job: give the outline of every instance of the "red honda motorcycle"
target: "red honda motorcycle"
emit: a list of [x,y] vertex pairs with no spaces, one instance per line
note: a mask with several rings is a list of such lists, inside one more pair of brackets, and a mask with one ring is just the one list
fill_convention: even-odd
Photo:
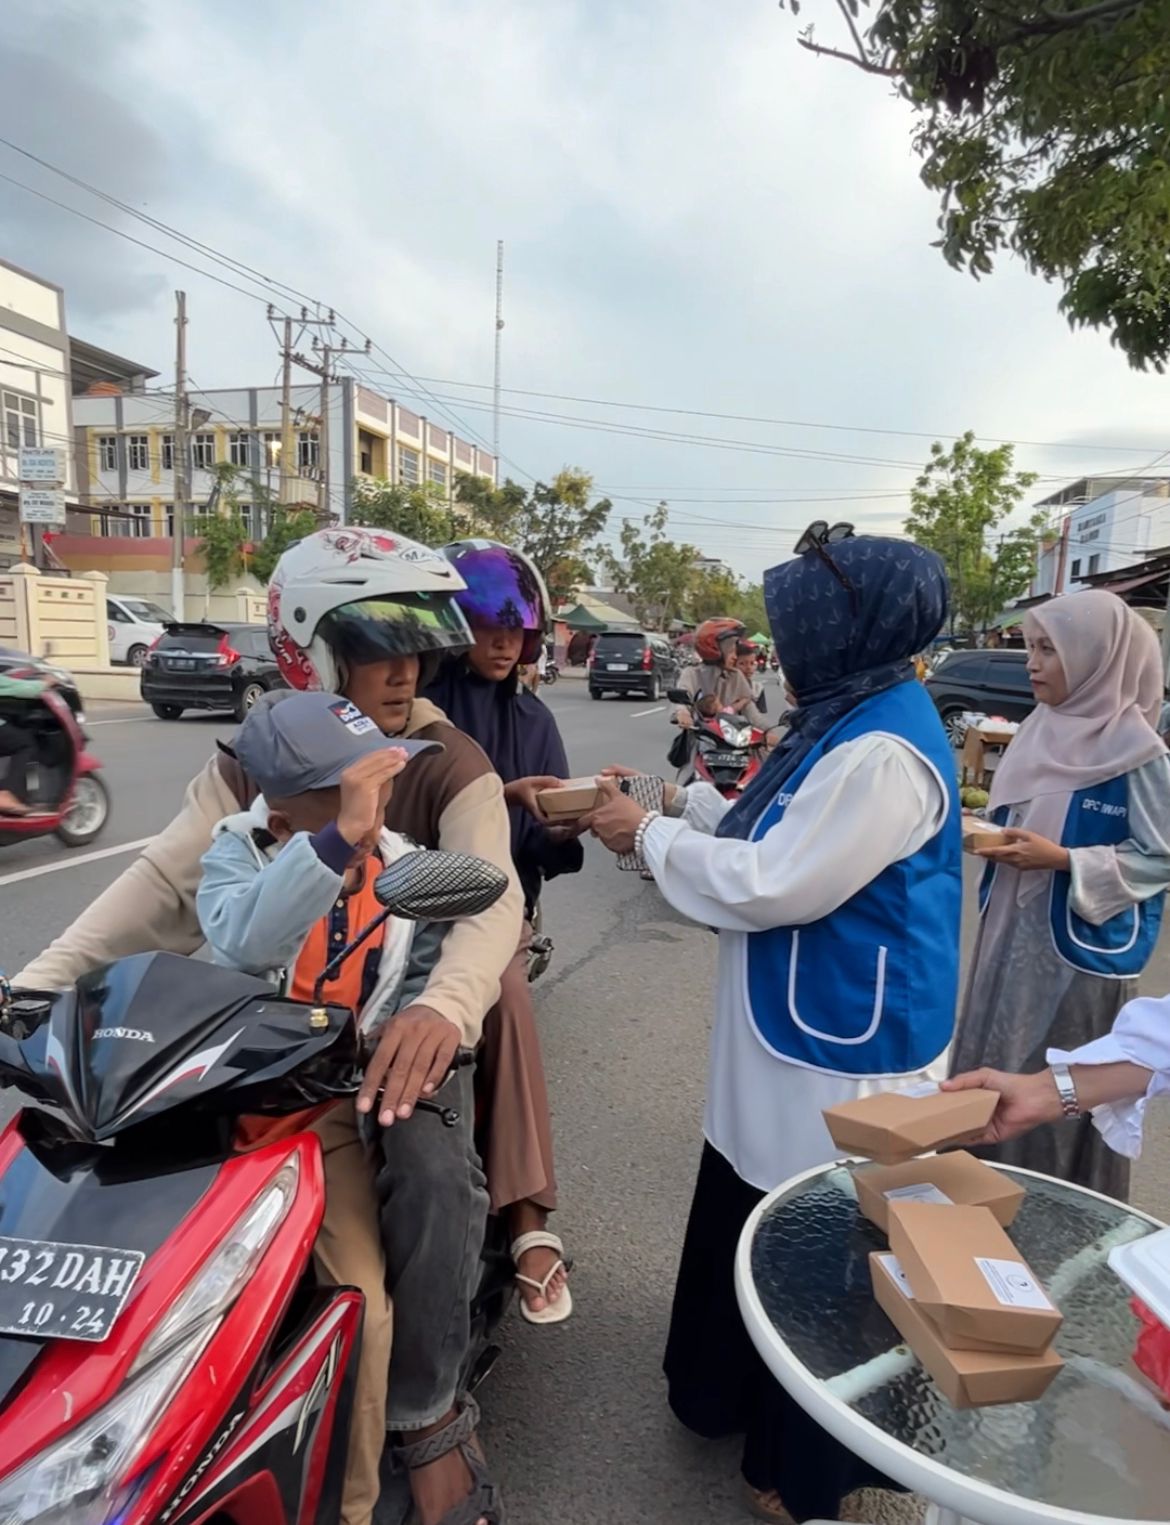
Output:
[[[358,1290],[318,1283],[311,1253],[324,1208],[320,1147],[306,1121],[357,1089],[360,1075],[356,1020],[347,1009],[280,998],[265,981],[166,952],[131,956],[90,973],[64,994],[0,991],[0,1077],[40,1105],[17,1114],[0,1136],[0,1523],[15,1525],[335,1525],[339,1514],[363,1302]],[[441,921],[476,914],[498,899],[507,877],[491,865],[455,854],[416,851],[401,858],[377,880],[383,911],[335,960],[354,952],[386,915]],[[432,1099],[418,1104],[457,1123],[459,1116]]]
[[[110,811],[109,793],[100,774],[101,763],[89,752],[86,737],[72,708],[56,687],[48,686],[37,699],[0,699],[6,718],[33,734],[34,756],[26,784],[29,815],[0,815],[0,845],[52,834],[70,848],[91,843],[106,825]],[[37,677],[37,672],[12,669],[9,675],[17,677]]]
[[684,785],[697,780],[711,783],[725,798],[734,801],[744,792],[761,768],[766,750],[766,732],[730,711],[719,710],[714,698],[694,698],[684,690],[670,690],[668,697],[672,703],[689,708],[691,715],[691,726],[686,734],[690,744],[689,756],[679,772],[678,782]]

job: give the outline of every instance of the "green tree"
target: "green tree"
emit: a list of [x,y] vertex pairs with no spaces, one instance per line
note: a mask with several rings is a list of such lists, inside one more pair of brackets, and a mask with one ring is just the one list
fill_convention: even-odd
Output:
[[243,572],[243,552],[247,539],[247,532],[240,509],[238,468],[226,463],[221,463],[213,468],[213,487],[204,513],[187,518],[187,533],[199,537],[200,549],[206,570],[209,592],[224,587]]
[[608,498],[593,499],[593,476],[579,468],[564,468],[549,484],[537,481],[529,491],[509,480],[496,489],[482,479],[461,475],[456,487],[456,513],[462,535],[485,535],[521,549],[532,559],[546,581],[554,608],[568,601],[580,585],[594,580],[590,564],[597,554],[596,538],[605,528],[612,506]]
[[[923,160],[922,181],[941,198],[938,246],[952,267],[988,275],[997,256],[1012,250],[1034,271],[1064,288],[1060,306],[1071,323],[1105,328],[1134,367],[1163,369],[1170,354],[1170,68],[1170,0],[1002,0],[995,4],[958,0],[836,0],[842,47],[825,46],[809,26],[800,36],[802,46],[891,79],[915,111],[914,147]],[[859,26],[863,2],[873,17],[867,28]],[[795,13],[802,0],[786,0]]]
[[529,496],[523,487],[509,479],[498,488],[485,478],[460,472],[456,479],[455,497],[465,534],[484,537],[510,543],[517,538],[518,527]]
[[394,484],[382,479],[358,479],[353,484],[350,523],[391,531],[432,547],[440,547],[458,537],[461,532],[450,502],[444,490],[435,483],[412,485]]
[[1013,447],[1008,443],[992,449],[979,448],[969,430],[947,450],[938,441],[931,446],[931,457],[911,491],[911,511],[903,527],[913,540],[938,552],[945,561],[951,585],[951,632],[982,629],[1010,602],[1025,591],[1033,575],[1037,543],[1045,522],[1043,513],[1035,513],[1027,522],[1010,529],[1005,525],[1036,478],[1034,473],[1013,470]]
[[254,546],[248,561],[248,569],[262,585],[267,585],[281,555],[291,546],[315,531],[319,525],[316,510],[270,502],[267,507],[267,529],[264,538]]
[[694,575],[687,603],[687,618],[696,623],[709,618],[723,616],[742,618],[738,610],[744,596],[737,578],[729,569],[700,571]]
[[621,558],[606,551],[605,556],[617,590],[628,595],[637,618],[653,628],[664,629],[672,620],[683,618],[688,612],[697,575],[695,565],[698,553],[695,547],[673,541],[667,536],[668,506],[664,501],[646,517],[642,527],[629,520],[623,520],[620,532]]

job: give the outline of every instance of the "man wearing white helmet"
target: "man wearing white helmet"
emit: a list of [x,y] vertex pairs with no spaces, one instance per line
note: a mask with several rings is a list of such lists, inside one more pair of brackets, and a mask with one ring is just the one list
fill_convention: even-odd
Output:
[[[390,1022],[367,1069],[357,1104],[335,1107],[318,1127],[325,1158],[327,1203],[316,1251],[320,1270],[334,1282],[361,1286],[367,1305],[342,1518],[345,1525],[370,1525],[377,1499],[379,1466],[387,1423],[414,1443],[410,1484],[421,1525],[441,1525],[447,1520],[497,1525],[499,1506],[493,1484],[466,1460],[474,1413],[456,1392],[487,1211],[487,1195],[471,1135],[471,1071],[459,1069],[446,1087],[467,1126],[449,1129],[424,1111],[409,1119],[430,1073],[446,1067],[460,1047],[474,1047],[520,933],[524,902],[511,860],[509,821],[501,784],[482,750],[415,692],[444,653],[464,650],[472,639],[453,595],[465,585],[449,561],[416,542],[365,529],[336,529],[309,535],[281,557],[268,589],[268,636],[289,687],[341,692],[388,734],[438,741],[443,750],[421,754],[397,780],[385,824],[422,845],[472,853],[507,870],[510,888],[489,911],[450,926],[422,986]],[[230,749],[221,749],[189,785],[181,812],[69,929],[15,978],[18,985],[43,989],[69,988],[82,973],[116,958],[156,948],[192,954],[203,942],[194,905],[202,857],[220,820],[251,804],[256,793]],[[375,1113],[387,1133],[377,1185],[360,1137],[358,1113]],[[395,1303],[393,1359],[387,1283]]]

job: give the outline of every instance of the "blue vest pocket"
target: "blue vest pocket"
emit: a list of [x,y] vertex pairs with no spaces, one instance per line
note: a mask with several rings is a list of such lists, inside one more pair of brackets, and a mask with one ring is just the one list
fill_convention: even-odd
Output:
[[[849,961],[858,983],[851,981],[847,1001],[840,1000],[846,993],[827,972],[826,965],[840,967],[831,948],[825,946],[827,928],[819,928],[819,936],[809,932],[805,950],[805,981],[801,979],[801,930],[792,930],[786,994],[788,1014],[794,1026],[808,1037],[822,1043],[847,1046],[865,1045],[877,1035],[884,1012],[888,947],[865,948],[849,945]],[[873,993],[872,1006],[867,1013],[858,1000],[858,984],[867,997],[871,988]],[[827,989],[837,999],[830,999],[829,1010],[823,1011]]]

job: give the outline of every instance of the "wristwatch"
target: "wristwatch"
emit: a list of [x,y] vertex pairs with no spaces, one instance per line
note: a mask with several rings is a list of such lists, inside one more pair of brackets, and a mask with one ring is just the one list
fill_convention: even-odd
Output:
[[1082,1116],[1082,1110],[1075,1085],[1068,1065],[1061,1063],[1053,1063],[1049,1068],[1060,1099],[1063,1116],[1067,1118],[1076,1118]]

